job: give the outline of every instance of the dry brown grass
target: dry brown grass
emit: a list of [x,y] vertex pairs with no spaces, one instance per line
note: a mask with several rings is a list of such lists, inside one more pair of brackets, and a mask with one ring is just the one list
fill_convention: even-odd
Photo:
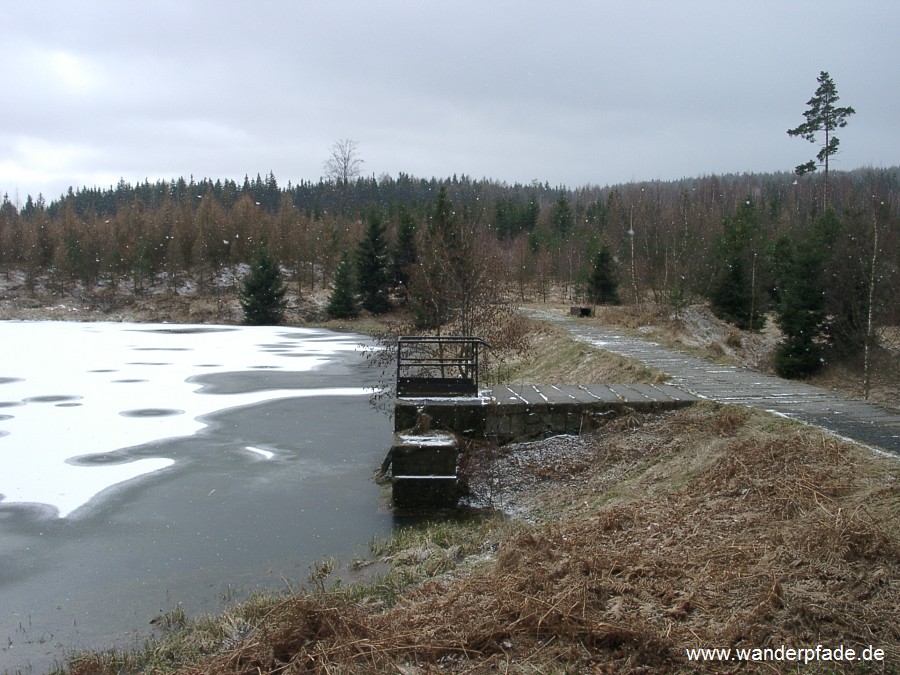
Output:
[[[451,626],[466,627],[456,646],[466,648],[479,664],[507,662],[524,669],[539,653],[541,664],[568,664],[580,670],[603,668],[623,672],[689,670],[683,650],[691,646],[844,645],[884,647],[894,668],[900,661],[900,492],[896,459],[876,460],[862,450],[808,429],[780,423],[739,408],[704,406],[666,416],[640,428],[598,436],[598,449],[615,447],[605,455],[626,466],[612,501],[582,481],[573,489],[548,486],[546,497],[565,507],[544,525],[523,532],[501,546],[495,568],[474,578],[421,588],[390,614],[423,617],[443,636]],[[595,467],[597,483],[609,482],[601,466]]]
[[523,356],[513,360],[498,376],[503,383],[516,384],[587,384],[621,382],[660,382],[665,379],[657,372],[635,360],[613,354],[580,342],[576,342],[563,327],[530,320],[530,348]]

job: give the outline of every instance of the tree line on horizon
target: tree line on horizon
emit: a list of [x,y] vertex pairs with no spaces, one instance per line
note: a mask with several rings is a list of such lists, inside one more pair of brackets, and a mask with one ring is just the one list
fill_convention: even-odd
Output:
[[[782,372],[795,376],[814,371],[826,354],[852,354],[871,344],[881,328],[898,325],[900,167],[830,173],[825,207],[822,180],[790,173],[712,175],[698,178],[572,189],[544,184],[514,185],[466,177],[417,179],[405,174],[279,186],[273,174],[242,182],[183,179],[131,186],[123,181],[109,190],[75,189],[49,204],[28,198],[24,206],[14,206],[6,195],[0,203],[0,272],[23,271],[29,286],[41,278],[61,288],[126,280],[137,294],[149,285],[167,283],[174,289],[185,274],[211,282],[224,267],[251,263],[263,242],[299,294],[331,287],[343,257],[353,276],[375,274],[378,279],[355,279],[355,295],[370,312],[410,302],[423,328],[436,328],[451,318],[439,295],[453,295],[447,284],[485,283],[504,290],[508,298],[547,300],[553,287],[578,302],[652,303],[675,311],[698,298],[708,300],[716,314],[743,329],[758,329],[773,310],[783,331],[798,335],[793,354],[782,354]],[[471,280],[453,280],[469,262],[467,256],[490,262],[490,270],[468,270]],[[365,272],[365,246],[378,248]]]

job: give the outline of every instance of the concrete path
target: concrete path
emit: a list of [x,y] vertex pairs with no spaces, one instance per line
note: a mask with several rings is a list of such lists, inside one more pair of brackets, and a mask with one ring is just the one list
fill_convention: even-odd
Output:
[[703,398],[761,409],[802,421],[864,444],[900,454],[900,414],[866,402],[846,398],[821,388],[768,375],[742,367],[721,365],[682,353],[639,338],[626,336],[580,322],[576,319],[538,310],[522,310],[529,316],[563,326],[577,339],[602,349],[636,359],[670,376],[669,383]]

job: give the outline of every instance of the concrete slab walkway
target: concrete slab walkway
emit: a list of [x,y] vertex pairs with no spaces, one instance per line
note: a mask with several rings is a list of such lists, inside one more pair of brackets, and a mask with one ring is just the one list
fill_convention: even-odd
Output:
[[821,388],[772,376],[742,367],[722,365],[691,356],[640,338],[623,335],[550,312],[529,309],[521,311],[528,316],[563,326],[577,339],[602,349],[638,360],[670,376],[668,382],[701,398],[749,406],[793,418],[822,428],[840,436],[900,455],[900,415],[888,409],[859,400],[850,399]]

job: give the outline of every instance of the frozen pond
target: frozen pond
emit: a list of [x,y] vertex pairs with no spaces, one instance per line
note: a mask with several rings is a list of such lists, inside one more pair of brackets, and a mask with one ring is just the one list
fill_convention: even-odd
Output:
[[31,667],[42,673],[62,647],[129,643],[131,636],[147,632],[150,619],[180,603],[190,612],[219,610],[223,601],[259,586],[283,586],[285,580],[303,583],[313,562],[331,554],[346,560],[364,550],[369,539],[389,533],[393,516],[381,505],[372,474],[390,444],[391,422],[368,405],[368,387],[375,383],[358,348],[362,337],[313,329],[46,322],[3,322],[0,364],[0,608],[0,670]]

